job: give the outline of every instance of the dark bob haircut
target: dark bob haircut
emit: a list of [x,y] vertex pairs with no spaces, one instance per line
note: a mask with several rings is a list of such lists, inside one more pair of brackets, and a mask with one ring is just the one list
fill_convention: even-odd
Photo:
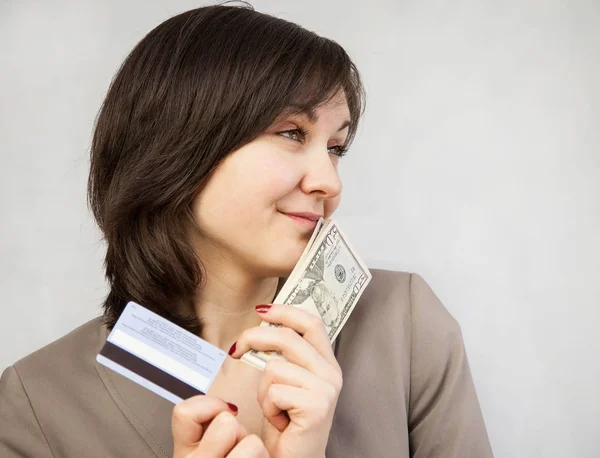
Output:
[[91,160],[88,184],[88,203],[108,247],[104,263],[109,290],[103,305],[106,324],[111,330],[128,301],[133,300],[200,336],[202,328],[193,308],[195,294],[204,277],[202,264],[189,239],[188,230],[192,217],[191,204],[218,164],[229,154],[258,137],[284,111],[311,114],[343,89],[351,116],[346,148],[353,141],[360,118],[364,112],[364,91],[358,71],[348,55],[340,45],[288,21],[255,11],[251,4],[237,5],[213,5],[199,8],[171,17],[148,33],[129,54],[114,77],[96,120],[91,149]]

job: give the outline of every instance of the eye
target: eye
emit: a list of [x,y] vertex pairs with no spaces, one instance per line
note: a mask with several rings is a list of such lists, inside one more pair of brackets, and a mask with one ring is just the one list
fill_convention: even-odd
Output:
[[[297,127],[299,128],[278,132],[281,134],[291,134],[295,136],[301,135],[304,140],[308,132],[303,128],[301,127]],[[294,138],[290,137],[287,137],[295,141],[299,141]]]
[[[295,141],[299,141],[301,142],[305,139],[308,132],[302,126],[297,128],[279,132],[279,134],[289,134],[291,137],[287,137]],[[345,156],[347,149],[342,145],[336,145],[338,146],[333,146],[328,149],[330,153],[335,155],[341,157]],[[296,138],[300,136],[302,138],[299,140]]]
[[339,146],[334,146],[329,148],[330,150],[334,150],[335,151],[331,154],[334,154],[339,157],[342,157],[346,155],[347,149],[342,145],[337,145]]

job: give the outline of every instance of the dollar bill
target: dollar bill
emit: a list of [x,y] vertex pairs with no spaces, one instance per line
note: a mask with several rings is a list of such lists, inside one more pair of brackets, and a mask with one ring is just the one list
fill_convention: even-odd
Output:
[[304,267],[303,260],[307,258],[311,248],[322,229],[326,221],[322,218],[318,219],[316,226],[304,250],[294,268],[288,277],[285,284],[280,291],[275,299],[281,295],[281,291],[283,291],[286,285],[290,286],[292,283],[292,279],[298,276],[302,271]]
[[[349,243],[347,238],[335,221],[331,220],[324,221],[320,220],[298,262],[273,302],[298,307],[321,318],[332,343],[340,332],[372,277],[367,267],[360,259]],[[261,370],[265,368],[268,360],[283,357],[276,351],[266,352],[251,350],[240,358],[245,362]],[[277,326],[263,321],[260,326]]]

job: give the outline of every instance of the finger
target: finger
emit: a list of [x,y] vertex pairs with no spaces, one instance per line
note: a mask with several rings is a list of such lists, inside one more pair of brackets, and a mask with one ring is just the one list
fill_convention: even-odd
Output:
[[235,446],[240,441],[248,434],[243,425],[229,412],[221,412],[211,421],[192,456],[200,458],[221,458],[227,455]]
[[322,425],[324,421],[331,421],[335,408],[335,404],[337,399],[335,395],[329,396],[324,394],[286,385],[272,384],[269,389],[263,405],[263,411],[265,418],[271,422],[270,419],[276,417],[284,410],[288,413],[290,420],[302,428],[307,429],[316,425]]
[[270,385],[260,404],[263,411],[264,418],[280,432],[285,431],[289,424],[291,419],[284,409],[280,408],[275,402],[274,399],[270,393],[270,388],[275,385]]
[[289,415],[286,411],[279,408],[268,395],[268,390],[263,399],[261,404],[260,404],[263,411],[263,415],[266,420],[276,429],[280,432],[284,432],[287,428],[291,420]]
[[231,411],[229,405],[225,401],[211,396],[203,395],[199,395],[187,399],[175,405],[172,414],[172,431],[175,450],[181,453],[189,453],[194,450],[204,431],[204,424],[212,419],[221,412],[227,411]]
[[282,359],[277,360],[272,360],[268,362],[262,376],[259,380],[257,395],[258,404],[263,408],[263,413],[268,422],[272,424],[279,432],[283,432],[287,427],[290,421],[289,415],[284,411],[282,411],[271,404],[266,404],[266,415],[265,412],[265,402],[269,389],[272,384],[285,384],[299,388],[314,389],[323,381],[305,369],[291,363]]
[[257,326],[244,331],[235,345],[234,351],[229,355],[234,358],[238,358],[251,349],[262,351],[279,351],[286,360],[297,365],[305,368],[316,375],[326,379],[331,376],[332,371],[337,370],[308,342],[292,329],[287,327],[277,327]]
[[324,382],[306,369],[289,362],[283,359],[276,359],[268,361],[259,382],[257,396],[258,402],[262,405],[265,396],[271,384],[284,384],[290,386],[312,390],[318,389]]
[[294,306],[278,304],[274,304],[269,308],[257,308],[257,312],[260,310],[265,310],[259,313],[262,319],[270,323],[279,324],[292,329],[301,335],[306,340],[326,359],[332,364],[337,363],[327,330],[321,318],[304,310]]
[[269,458],[269,454],[264,444],[260,438],[253,434],[245,437],[227,456],[227,458]]

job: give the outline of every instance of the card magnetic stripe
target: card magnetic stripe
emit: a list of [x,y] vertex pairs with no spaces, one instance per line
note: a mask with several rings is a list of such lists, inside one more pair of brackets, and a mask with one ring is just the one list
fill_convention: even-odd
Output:
[[156,367],[144,360],[134,355],[114,344],[107,340],[99,354],[126,368],[138,375],[179,397],[182,399],[186,399],[190,397],[204,393],[180,380],[168,373]]

